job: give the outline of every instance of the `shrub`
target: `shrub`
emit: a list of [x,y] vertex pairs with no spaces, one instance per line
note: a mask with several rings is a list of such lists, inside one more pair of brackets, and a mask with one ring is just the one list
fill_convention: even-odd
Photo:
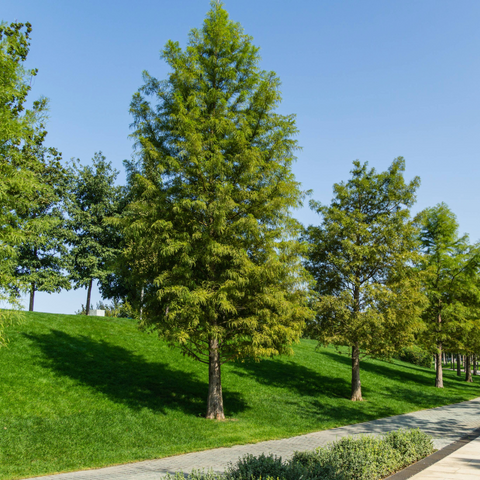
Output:
[[[192,480],[347,480],[379,480],[421,459],[433,452],[433,443],[431,437],[418,430],[401,430],[388,433],[384,437],[362,436],[356,438],[346,437],[311,452],[295,452],[291,460],[283,462],[281,458],[274,455],[261,455],[257,457],[252,455],[247,455],[240,459],[235,465],[228,468],[225,474],[217,474],[194,471],[187,479]],[[173,480],[180,480],[184,476],[178,476]]]
[[425,367],[430,368],[432,364],[432,355],[428,352],[419,347],[414,345],[414,346],[403,347],[399,353],[397,358],[403,361],[411,363],[416,365]]

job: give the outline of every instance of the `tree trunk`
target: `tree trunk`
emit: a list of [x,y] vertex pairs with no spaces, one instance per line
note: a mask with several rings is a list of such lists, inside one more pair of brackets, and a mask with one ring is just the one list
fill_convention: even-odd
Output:
[[140,296],[140,304],[139,319],[142,320],[143,314],[143,310],[144,292],[144,286],[142,286]]
[[30,311],[34,311],[34,301],[36,288],[36,284],[33,282],[32,282],[30,291],[29,310]]
[[473,358],[473,375],[476,376],[477,374],[477,355],[474,355]]
[[471,356],[469,355],[468,354],[465,358],[465,381],[468,382],[473,382],[471,368]]
[[218,349],[218,339],[209,339],[209,389],[207,407],[207,412],[206,419],[214,419],[221,420],[225,419],[224,413],[223,400],[221,381],[221,370],[220,357]]
[[461,376],[461,365],[460,354],[457,354],[457,376]]
[[442,360],[442,342],[438,342],[437,346],[438,350],[436,354],[436,363],[437,367],[436,372],[435,387],[438,388],[443,388],[443,381]]
[[352,347],[352,371],[351,394],[351,401],[363,401],[361,390],[360,371],[360,350],[358,344]]
[[92,289],[93,279],[90,279],[87,292],[87,301],[85,311],[86,311],[86,315],[89,315],[90,309],[91,295]]

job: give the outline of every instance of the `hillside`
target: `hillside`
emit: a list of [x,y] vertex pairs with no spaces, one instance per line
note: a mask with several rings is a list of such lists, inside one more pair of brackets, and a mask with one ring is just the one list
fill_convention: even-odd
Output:
[[10,347],[0,350],[0,479],[11,479],[162,457],[191,451],[289,436],[462,401],[480,396],[478,378],[470,385],[450,371],[445,371],[445,390],[434,389],[434,371],[397,361],[391,363],[374,360],[362,361],[362,386],[365,402],[350,403],[350,359],[332,349],[315,350],[316,342],[304,340],[294,348],[295,356],[272,359],[257,363],[239,363],[224,366],[222,378],[227,422],[204,420],[208,387],[206,367],[169,348],[155,336],[140,332],[132,320],[80,316],[27,313],[23,324],[9,330]]

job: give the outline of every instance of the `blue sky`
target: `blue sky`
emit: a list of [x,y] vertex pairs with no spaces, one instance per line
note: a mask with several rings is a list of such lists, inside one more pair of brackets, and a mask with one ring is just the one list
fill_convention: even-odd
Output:
[[[472,241],[480,240],[478,208],[480,204],[480,56],[480,2],[476,0],[361,0],[226,0],[225,5],[233,20],[240,22],[261,49],[262,68],[275,71],[282,80],[283,101],[281,113],[296,113],[301,147],[294,172],[304,188],[313,190],[313,198],[326,203],[331,200],[333,183],[348,179],[352,161],[358,159],[380,170],[385,170],[396,156],[405,156],[407,167],[406,177],[420,176],[422,182],[414,212],[443,201],[457,214],[461,231],[470,234]],[[42,95],[50,98],[50,115],[47,144],[57,147],[66,159],[76,157],[87,164],[96,151],[101,150],[117,169],[122,170],[122,160],[131,157],[129,102],[142,82],[141,74],[144,69],[160,79],[166,77],[167,68],[158,55],[169,38],[185,45],[189,29],[200,26],[209,7],[209,0],[138,1],[112,0],[71,2],[58,0],[2,0],[1,19],[5,21],[29,21],[33,24],[32,45],[27,65],[39,69],[31,94],[32,99]],[[85,290],[78,290],[54,295],[37,293],[36,310],[71,314],[85,302]],[[317,223],[316,215],[306,207],[294,213],[304,224]],[[95,290],[92,303],[101,299]]]

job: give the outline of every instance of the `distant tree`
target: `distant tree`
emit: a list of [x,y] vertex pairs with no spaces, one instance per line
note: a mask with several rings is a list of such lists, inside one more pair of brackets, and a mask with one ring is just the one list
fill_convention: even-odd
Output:
[[117,255],[120,238],[115,228],[105,220],[119,213],[121,187],[114,185],[118,173],[100,152],[94,155],[91,166],[84,166],[74,163],[71,172],[71,183],[70,200],[68,204],[69,228],[71,232],[69,240],[70,245],[69,262],[70,277],[76,289],[82,287],[87,287],[86,314],[89,314],[93,281],[98,280],[102,281],[111,271],[111,265]]
[[427,328],[424,333],[424,341],[429,348],[435,349],[437,369],[435,386],[443,389],[443,377],[441,355],[445,345],[449,350],[463,351],[468,348],[465,341],[468,336],[467,332],[475,327],[471,322],[476,319],[480,294],[477,278],[478,267],[480,258],[478,248],[470,246],[467,235],[460,237],[458,233],[458,225],[455,215],[443,202],[434,207],[423,210],[416,219],[420,227],[420,238],[423,254],[419,268],[425,272],[425,288],[428,299],[428,305],[423,314],[423,319]]
[[67,170],[63,166],[61,162],[61,155],[55,148],[47,148],[41,145],[30,148],[30,154],[38,159],[36,173],[45,188],[38,191],[36,202],[24,209],[20,216],[26,227],[27,236],[23,242],[16,247],[17,256],[15,274],[22,284],[29,286],[30,299],[29,304],[29,310],[34,311],[34,300],[36,290],[51,293],[70,288],[70,284],[65,271],[66,266],[65,259],[68,253],[67,246],[67,233],[65,215],[65,199],[67,194],[68,180]]
[[124,255],[133,270],[135,284],[145,288],[144,323],[153,327],[171,344],[180,348],[185,354],[209,366],[209,387],[206,418],[224,419],[224,411],[221,378],[221,365],[234,359],[263,357],[290,352],[290,344],[299,339],[305,319],[311,314],[306,305],[306,274],[298,258],[304,249],[297,239],[300,225],[291,217],[290,210],[300,204],[302,194],[291,170],[297,143],[293,138],[297,132],[293,115],[285,116],[274,112],[280,102],[279,81],[274,73],[259,70],[259,53],[239,24],[231,21],[221,3],[213,2],[202,29],[191,31],[187,48],[183,51],[177,42],[168,42],[162,55],[172,70],[166,81],[160,82],[144,73],[145,84],[134,97],[131,107],[140,162],[140,174],[135,176],[134,199],[124,214],[125,242]]
[[351,347],[352,369],[351,400],[362,400],[360,376],[360,360],[362,355],[389,356],[412,341],[412,334],[418,327],[423,298],[420,280],[412,266],[418,259],[418,245],[416,239],[416,230],[409,216],[409,210],[415,199],[415,192],[420,182],[418,176],[406,185],[403,176],[405,167],[404,160],[399,156],[386,172],[379,173],[355,160],[350,181],[334,184],[334,197],[330,206],[325,206],[311,200],[311,206],[322,218],[321,226],[308,226],[305,238],[311,243],[306,266],[316,281],[316,320],[309,326],[310,334],[324,344],[347,345]]

